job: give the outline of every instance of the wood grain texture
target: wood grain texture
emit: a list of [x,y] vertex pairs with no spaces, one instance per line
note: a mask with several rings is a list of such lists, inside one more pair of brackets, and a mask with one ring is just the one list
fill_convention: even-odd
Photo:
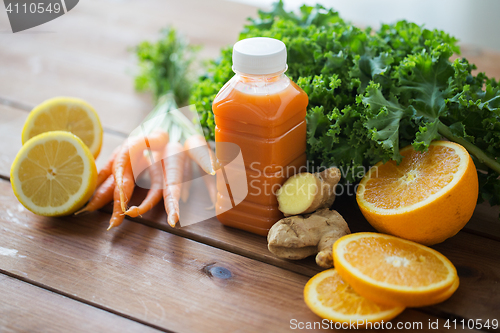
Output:
[[[309,278],[298,274],[224,251],[133,222],[127,221],[113,232],[105,232],[110,215],[98,212],[86,217],[47,218],[34,215],[24,209],[12,196],[9,182],[0,180],[0,243],[5,253],[5,249],[11,250],[9,255],[0,255],[0,271],[38,285],[55,290],[77,300],[112,311],[126,317],[142,321],[163,329],[178,332],[289,332],[292,319],[302,323],[321,321],[306,306],[302,298],[303,287]],[[443,318],[408,309],[395,319],[394,323],[420,322],[425,326],[429,320],[444,323]],[[446,331],[441,325],[440,331]]]
[[28,115],[28,113],[11,107],[0,105],[0,152],[0,173],[3,178],[8,178],[10,174],[10,168],[12,163],[20,148],[22,147],[21,134],[24,122]]
[[[456,266],[460,280],[460,285],[457,291],[448,301],[431,307],[437,313],[443,311],[447,313],[460,315],[462,317],[472,319],[498,319],[500,315],[500,267],[500,242],[486,239],[482,237],[463,232],[459,232],[456,236],[442,243],[432,247],[446,256]],[[473,299],[477,301],[469,302]]]
[[152,0],[138,1],[87,0],[81,2],[67,14],[44,25],[16,34],[11,34],[5,10],[0,12],[0,44],[4,46],[0,50],[0,98],[22,102],[32,107],[53,96],[70,96],[84,98],[98,111],[105,127],[128,133],[149,113],[153,105],[149,95],[135,93],[133,85],[133,75],[136,70],[136,62],[131,49],[143,40],[157,40],[160,29],[172,25],[188,37],[193,44],[203,45],[200,59],[217,57],[221,47],[234,43],[247,17],[255,15],[256,7],[220,0],[201,0],[179,1]]
[[[175,300],[180,291],[165,291],[168,302],[190,303],[193,299],[214,298],[221,282],[224,286],[235,286],[221,291],[220,300],[227,300],[231,306],[243,306],[243,312],[246,305],[238,305],[238,298],[247,300],[257,293],[255,302],[277,306],[276,301],[282,305],[288,302],[297,302],[308,276],[300,275],[207,246],[184,238],[128,221],[115,232],[104,232],[109,216],[100,212],[85,216],[54,219],[35,216],[18,204],[10,189],[10,183],[2,180],[0,187],[2,211],[0,217],[3,230],[0,241],[3,247],[20,251],[18,255],[27,257],[21,259],[12,257],[0,258],[0,267],[10,272],[52,287],[65,284],[64,292],[73,292],[75,296],[101,300],[107,299],[125,285],[133,286],[137,282],[137,287],[130,290],[138,298],[138,291],[146,287],[146,294],[155,294],[159,289],[168,289],[172,282],[179,288],[194,289],[184,291],[186,300]],[[450,300],[435,306],[433,310],[468,318],[491,318],[500,306],[500,266],[500,242],[460,232],[457,236],[435,247],[439,251],[445,255],[458,267],[461,284],[459,291]],[[214,264],[228,269],[232,275],[242,277],[237,282],[208,278],[201,274]],[[298,314],[294,309],[284,306],[283,311]],[[215,305],[210,300],[203,305],[211,307]],[[264,307],[262,314],[269,310]],[[214,280],[215,286],[208,282]],[[201,280],[203,288],[198,287]],[[234,238],[232,244],[238,244]],[[80,294],[74,291],[81,289]]]
[[483,49],[475,47],[465,45],[461,47],[461,53],[460,57],[464,57],[471,63],[475,64],[478,68],[472,73],[485,72],[489,77],[493,77],[500,80],[500,52],[493,50]]
[[[266,238],[236,229],[224,226],[215,218],[208,219],[202,222],[184,227],[177,227],[173,229],[167,224],[163,206],[159,205],[141,217],[132,220],[172,233],[187,238],[267,263],[308,276],[311,276],[322,270],[315,262],[314,257],[310,257],[302,260],[285,260],[277,258],[268,251]],[[478,205],[472,218],[464,229],[468,233],[478,234],[497,241],[500,237],[500,224],[498,220],[498,207],[492,207],[485,205]],[[342,215],[349,225],[351,232],[376,231],[366,220],[361,213],[353,197],[337,197],[332,207]],[[138,189],[134,193],[131,205],[139,204],[146,194],[146,190]],[[207,197],[206,201],[198,201],[200,210],[209,205]],[[443,244],[451,242],[455,244],[456,235]],[[112,212],[111,206],[106,206],[103,211]],[[203,187],[199,189],[193,188],[191,192],[203,191]],[[474,250],[470,248],[471,258]]]
[[[275,265],[310,277],[321,270],[315,263],[312,257],[304,260],[294,261],[284,260],[274,257],[267,249],[267,243],[265,238],[239,230],[224,226],[215,218],[209,219],[202,222],[185,227],[172,229],[167,225],[163,207],[160,203],[155,209],[134,220],[172,233],[180,236],[185,237],[254,259]],[[0,105],[0,119],[6,119],[0,123],[0,148],[3,153],[0,156],[0,176],[8,178],[11,164],[21,145],[20,136],[22,125],[27,116],[27,112],[14,108]],[[500,223],[498,219],[498,207],[490,207],[485,204],[478,206],[472,219],[464,229],[494,239],[500,239]],[[337,198],[332,208],[339,211],[348,223],[352,231],[373,231],[360,212],[353,198],[342,196]],[[98,169],[106,162],[113,149],[123,141],[122,137],[113,134],[105,133],[102,151],[97,160]],[[192,214],[196,214],[211,205],[207,196],[201,195],[195,204]],[[138,188],[135,192],[131,205],[138,204],[144,198],[146,191]],[[203,186],[199,188],[192,188],[191,193],[205,193]],[[111,212],[110,207],[106,207],[107,211]]]
[[13,197],[9,182],[3,180],[0,184],[1,201],[0,218],[0,243],[3,248],[17,251],[14,255],[0,256],[1,270],[73,296],[104,308],[109,308],[118,313],[138,319],[175,332],[214,332],[223,327],[230,331],[239,330],[243,332],[268,331],[276,332],[287,331],[289,319],[295,318],[300,321],[309,321],[318,319],[307,308],[302,300],[302,290],[307,277],[202,244],[136,223],[126,221],[123,225],[112,232],[105,232],[109,218],[108,214],[99,213],[84,217],[48,218],[37,216],[25,210]]
[[2,297],[0,304],[0,331],[4,333],[15,332],[42,332],[46,333],[55,332],[136,332],[152,333],[161,331],[137,322],[77,301],[0,273],[0,293]]
[[[215,218],[184,228],[171,229],[166,223],[163,205],[159,204],[154,210],[144,215],[143,219],[135,219],[144,223],[159,227],[175,234],[197,240],[207,244],[221,248],[282,267],[310,276],[320,271],[313,259],[309,259],[297,262],[284,260],[274,257],[263,244],[264,238],[235,229],[222,226]],[[10,167],[18,151],[21,147],[21,131],[28,112],[4,105],[0,105],[0,144],[0,176],[7,179],[10,173]],[[123,137],[112,134],[105,133],[101,154],[96,161],[98,169],[104,165],[115,147],[123,142]],[[211,205],[208,196],[201,196],[199,201],[195,201],[197,206],[193,211],[193,215],[198,211],[203,211],[207,207]],[[144,198],[146,191],[138,188],[133,198],[132,205],[137,204]],[[203,186],[199,188],[192,187],[191,194],[205,193]],[[109,206],[106,211],[111,211]]]
[[[69,296],[71,300],[19,281],[0,280],[0,291],[4,288],[0,305],[0,323],[14,324],[16,305],[30,302],[41,309],[29,312],[32,316],[53,319],[64,329],[66,322],[49,314],[62,304],[69,319],[82,311],[84,319],[96,312],[96,324],[107,325],[110,314],[102,310],[92,310],[92,304],[175,332],[248,331],[289,331],[289,321],[293,318],[303,322],[320,320],[304,306],[301,290],[307,279],[319,270],[312,258],[299,261],[288,261],[275,258],[267,249],[265,238],[223,226],[214,218],[187,227],[172,229],[166,225],[164,210],[160,207],[133,222],[127,221],[117,231],[105,232],[109,214],[99,212],[76,218],[51,219],[35,216],[24,209],[13,196],[9,182],[0,181],[0,247],[19,251],[13,256],[0,255],[0,270],[24,280]],[[0,177],[8,178],[10,166],[21,144],[20,132],[28,111],[43,100],[60,94],[84,98],[97,108],[106,130],[103,149],[97,161],[98,167],[102,166],[111,152],[153,107],[150,95],[135,93],[132,78],[137,65],[130,49],[143,39],[156,40],[160,28],[171,24],[189,37],[192,43],[204,45],[200,58],[216,58],[221,47],[235,42],[247,16],[255,16],[256,8],[220,0],[193,0],[185,1],[147,0],[141,1],[87,0],[81,2],[68,14],[45,25],[18,34],[0,33],[0,83],[0,104],[11,104],[15,107],[0,106]],[[439,318],[440,331],[450,331],[442,327],[444,317],[498,318],[500,293],[499,246],[500,228],[497,208],[480,205],[462,233],[434,247],[451,259],[458,269],[461,280],[461,287],[447,302],[418,311],[406,310],[395,322],[421,321],[424,325]],[[500,78],[500,53],[464,47],[462,54],[490,76]],[[345,197],[334,204],[355,231],[372,230],[359,212],[354,202]],[[0,10],[0,32],[9,30],[5,12]],[[13,286],[21,284],[28,293],[13,293]],[[145,192],[137,191],[134,201],[141,200]],[[4,295],[10,295],[11,302],[4,302]],[[200,201],[199,210],[207,205]],[[34,331],[31,325],[25,331]]]
[[482,203],[477,205],[472,218],[466,225],[464,229],[469,232],[477,234],[482,236],[500,241],[500,222],[499,218],[500,214],[500,206],[490,206],[489,203]]

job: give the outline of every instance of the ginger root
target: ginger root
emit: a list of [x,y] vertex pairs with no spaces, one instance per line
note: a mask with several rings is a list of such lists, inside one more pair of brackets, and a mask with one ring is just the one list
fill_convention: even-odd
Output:
[[323,268],[328,268],[333,266],[333,258],[332,254],[334,242],[341,237],[350,233],[348,225],[339,213],[336,210],[330,211],[327,207],[305,216],[296,216],[286,217],[274,224],[268,234],[268,249],[275,255],[280,258],[289,259],[302,259],[317,253],[316,258],[316,263]]
[[341,174],[338,168],[333,167],[318,173],[301,173],[290,177],[276,193],[280,211],[286,216],[311,213],[322,208],[330,208],[335,199],[335,187],[341,178]]

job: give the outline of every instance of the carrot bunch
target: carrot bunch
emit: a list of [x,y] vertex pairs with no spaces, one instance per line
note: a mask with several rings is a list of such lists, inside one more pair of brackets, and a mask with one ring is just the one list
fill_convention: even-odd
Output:
[[[180,217],[179,200],[187,201],[189,193],[191,166],[191,161],[197,163],[199,168],[210,174],[215,174],[214,157],[203,136],[196,132],[193,126],[185,122],[185,116],[179,113],[172,112],[169,116],[167,128],[172,135],[162,130],[162,124],[157,124],[148,136],[140,136],[127,140],[120,146],[115,149],[107,163],[98,173],[97,188],[93,196],[86,206],[75,214],[91,212],[103,207],[113,200],[113,210],[108,230],[121,224],[125,216],[136,217],[144,214],[150,210],[163,199],[169,225],[175,227]],[[148,168],[151,183],[147,194],[140,205],[129,207],[128,204],[135,188],[133,165],[135,165],[136,171]],[[214,201],[214,196],[211,192],[211,200]],[[179,143],[184,138],[184,144]],[[184,181],[185,176],[189,181]]]
[[[179,200],[188,201],[191,174],[191,161],[196,162],[201,169],[210,174],[215,174],[215,159],[203,136],[201,128],[196,129],[191,121],[178,110],[177,105],[187,105],[192,85],[192,73],[191,65],[194,60],[198,48],[189,44],[187,39],[172,28],[167,28],[162,30],[160,39],[155,43],[143,42],[134,49],[140,66],[135,82],[137,91],[150,90],[156,98],[156,105],[140,126],[141,132],[146,134],[127,140],[115,150],[103,169],[98,174],[97,189],[88,204],[76,214],[94,211],[113,201],[113,211],[108,230],[121,224],[126,216],[135,217],[146,213],[163,199],[169,225],[174,227],[179,220]],[[129,207],[129,202],[135,187],[134,173],[137,175],[148,167],[151,183],[149,191],[140,205]],[[212,202],[215,197],[212,189],[210,195]]]

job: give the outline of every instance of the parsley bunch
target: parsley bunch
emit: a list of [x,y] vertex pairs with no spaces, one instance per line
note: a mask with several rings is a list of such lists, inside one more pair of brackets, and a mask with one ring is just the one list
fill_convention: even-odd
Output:
[[[411,144],[419,151],[425,151],[432,140],[442,138],[457,142],[468,150],[477,166],[480,183],[480,201],[487,200],[493,205],[500,203],[500,165],[496,158],[500,153],[500,94],[498,82],[482,73],[473,76],[472,71],[477,68],[465,59],[449,60],[453,54],[459,54],[457,40],[443,31],[426,29],[421,26],[405,21],[382,25],[378,31],[358,28],[341,19],[336,11],[319,6],[302,6],[299,13],[285,12],[281,0],[268,12],[260,11],[257,19],[251,19],[240,35],[240,39],[262,36],[280,39],[288,46],[288,74],[309,96],[307,115],[307,152],[309,161],[315,165],[338,166],[343,173],[344,180],[355,183],[363,175],[362,171],[379,161],[402,160],[399,148]],[[211,104],[218,91],[233,75],[231,68],[231,48],[224,48],[219,60],[210,62],[206,74],[200,77],[191,92],[191,102],[196,104],[207,138],[214,139],[214,121]]]
[[134,51],[136,55],[138,63],[138,72],[135,78],[135,87],[137,91],[151,91],[154,95],[156,101],[166,94],[172,94],[177,104],[183,106],[188,100],[192,83],[191,77],[191,65],[197,52],[198,48],[189,44],[187,39],[176,31],[174,28],[168,27],[161,30],[159,38],[156,42],[143,41],[135,47]]

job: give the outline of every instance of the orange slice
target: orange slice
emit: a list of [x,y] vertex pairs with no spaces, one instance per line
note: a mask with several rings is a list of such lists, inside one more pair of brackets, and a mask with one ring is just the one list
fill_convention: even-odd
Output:
[[444,292],[433,299],[432,304],[437,304],[445,301],[453,295],[458,288],[460,283],[459,280],[458,275],[457,278],[450,287],[450,288],[445,291]]
[[363,215],[376,230],[428,245],[439,243],[452,236],[462,229],[472,216],[476,205],[478,194],[478,183],[477,172],[473,162],[466,149],[460,145],[452,142],[435,141],[430,146],[427,152],[421,153],[414,150],[412,146],[405,147],[400,151],[404,158],[399,165],[395,161],[390,161],[384,164],[379,163],[372,167],[362,180],[358,188],[356,198]]
[[334,245],[334,264],[340,275],[361,295],[375,302],[383,304],[413,307],[425,306],[438,303],[450,297],[458,286],[458,277],[454,265],[444,256],[438,252],[423,245],[393,236],[375,233],[363,232],[345,236],[339,239]]
[[360,323],[360,328],[370,322],[372,323],[391,320],[403,311],[405,308],[401,306],[388,306],[375,303],[361,296],[352,289],[351,286],[344,281],[335,269],[329,269],[318,274],[311,278],[306,285],[304,291],[304,298],[307,305],[314,313],[321,317],[335,322],[348,323]]

